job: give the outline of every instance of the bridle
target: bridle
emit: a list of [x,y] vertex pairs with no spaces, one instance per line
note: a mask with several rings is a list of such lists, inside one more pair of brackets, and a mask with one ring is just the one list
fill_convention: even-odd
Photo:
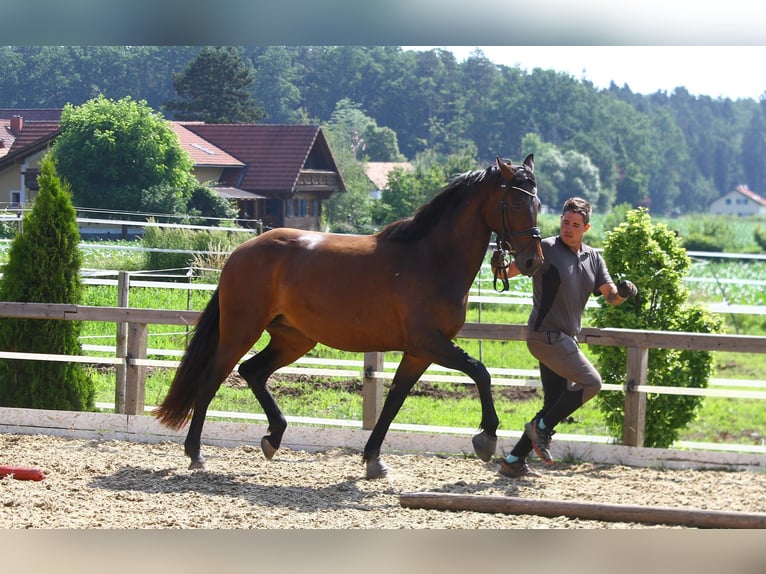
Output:
[[[536,186],[531,192],[520,187],[507,184],[505,180],[501,185],[503,193],[499,206],[501,211],[502,233],[497,235],[496,247],[491,258],[491,265],[493,272],[493,285],[496,292],[503,292],[509,290],[508,267],[511,261],[510,257],[516,253],[512,243],[512,238],[527,237],[541,239],[541,231],[539,227],[532,227],[528,229],[514,232],[508,230],[506,206],[506,200],[509,189],[520,191],[535,198],[537,194]],[[502,288],[498,289],[498,280],[502,281]]]

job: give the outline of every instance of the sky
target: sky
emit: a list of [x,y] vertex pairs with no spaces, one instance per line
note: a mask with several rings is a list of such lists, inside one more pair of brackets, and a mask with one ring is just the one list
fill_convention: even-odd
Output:
[[766,77],[759,67],[766,59],[766,46],[480,46],[404,46],[403,49],[429,49],[438,47],[453,52],[458,61],[462,61],[476,49],[480,49],[488,59],[495,63],[524,69],[530,72],[535,68],[551,69],[566,73],[579,80],[586,79],[592,82],[596,88],[607,88],[612,81],[621,88],[626,83],[633,93],[648,94],[663,91],[669,94],[677,87],[683,87],[694,96],[706,95],[715,98],[750,98],[757,101],[766,90]]

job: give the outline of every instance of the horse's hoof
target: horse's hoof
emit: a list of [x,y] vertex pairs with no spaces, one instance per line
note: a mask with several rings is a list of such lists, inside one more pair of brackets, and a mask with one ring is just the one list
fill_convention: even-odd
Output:
[[271,460],[274,455],[278,449],[273,446],[268,440],[268,436],[264,436],[261,440],[261,447],[264,454],[267,460]]
[[372,460],[368,460],[366,464],[366,479],[371,479],[386,478],[388,475],[388,468],[385,464],[380,458],[377,458]]
[[191,464],[190,462],[189,470],[207,470],[206,467],[205,461],[201,457],[198,459],[192,459]]
[[483,431],[472,438],[472,442],[475,454],[484,462],[490,462],[496,451],[497,441],[497,437],[491,437],[484,431]]

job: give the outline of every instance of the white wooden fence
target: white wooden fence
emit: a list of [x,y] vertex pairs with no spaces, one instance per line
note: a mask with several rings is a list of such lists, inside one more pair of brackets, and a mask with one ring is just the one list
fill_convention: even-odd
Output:
[[[112,364],[124,369],[124,381],[117,385],[115,407],[117,420],[127,415],[132,426],[149,424],[140,420],[146,409],[144,394],[145,370],[149,366],[174,368],[179,362],[175,360],[147,359],[147,329],[149,324],[193,325],[200,313],[196,311],[145,309],[118,307],[90,307],[73,305],[0,302],[0,317],[112,322],[126,325],[126,339],[118,344],[114,357],[40,354],[0,351],[0,358]],[[579,339],[585,344],[622,346],[627,348],[626,381],[624,385],[605,385],[603,390],[625,390],[625,432],[621,449],[630,448],[639,453],[644,434],[646,393],[684,394],[765,400],[766,392],[754,390],[676,388],[647,385],[647,358],[649,348],[667,348],[748,353],[766,353],[766,337],[749,336],[584,328]],[[372,428],[382,405],[383,381],[392,377],[392,372],[386,371],[383,353],[365,353],[363,361],[333,365],[340,368],[316,368],[321,361],[305,359],[282,371],[331,376],[363,377],[363,415],[361,423],[352,421],[349,426],[365,431]],[[525,325],[466,323],[458,334],[459,338],[494,340],[524,340]],[[491,369],[494,384],[539,386],[533,372],[504,369]],[[470,382],[468,378],[458,374],[427,374],[422,379],[435,381]],[[759,454],[744,465],[763,469],[766,463],[766,448],[749,450]],[[428,427],[429,432],[469,434],[476,429],[436,429]],[[323,419],[293,419],[292,423],[329,424],[335,422]],[[60,414],[45,411],[44,415],[54,426],[61,427]],[[391,430],[408,431],[424,430],[403,425],[394,425]],[[5,418],[10,414],[28,419],[32,414],[5,411]],[[211,413],[210,416],[235,417],[235,413]],[[627,455],[623,449],[619,457],[623,461]],[[689,461],[688,453],[681,458]],[[5,410],[0,407],[0,418]]]

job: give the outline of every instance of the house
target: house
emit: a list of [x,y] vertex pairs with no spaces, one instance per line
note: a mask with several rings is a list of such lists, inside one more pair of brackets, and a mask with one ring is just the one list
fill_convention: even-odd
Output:
[[[312,230],[319,229],[323,202],[334,193],[346,191],[345,184],[320,126],[296,125],[227,124],[206,124],[199,122],[169,122],[181,145],[192,158],[194,175],[200,183],[212,186],[219,195],[236,203],[242,220],[261,221],[264,227],[293,227]],[[20,207],[31,204],[36,194],[40,159],[49,150],[59,133],[60,110],[0,110],[0,207]]]
[[[37,178],[41,159],[60,132],[59,127],[60,110],[57,118],[53,110],[37,110],[44,113],[33,113],[29,110],[0,110],[0,207],[20,207],[32,201],[38,189]],[[30,116],[34,118],[27,121]]]
[[739,185],[734,190],[715,200],[710,204],[709,211],[712,214],[725,214],[741,216],[756,215],[766,215],[766,199],[752,191],[745,185]]
[[347,190],[323,132],[319,126],[303,125],[225,124],[184,123],[185,128],[243,162],[244,168],[225,168],[217,184],[219,188],[241,190],[255,195],[253,199],[238,197],[237,202],[242,217],[262,221],[265,227],[289,227],[314,230],[319,229],[323,202],[334,193]]

